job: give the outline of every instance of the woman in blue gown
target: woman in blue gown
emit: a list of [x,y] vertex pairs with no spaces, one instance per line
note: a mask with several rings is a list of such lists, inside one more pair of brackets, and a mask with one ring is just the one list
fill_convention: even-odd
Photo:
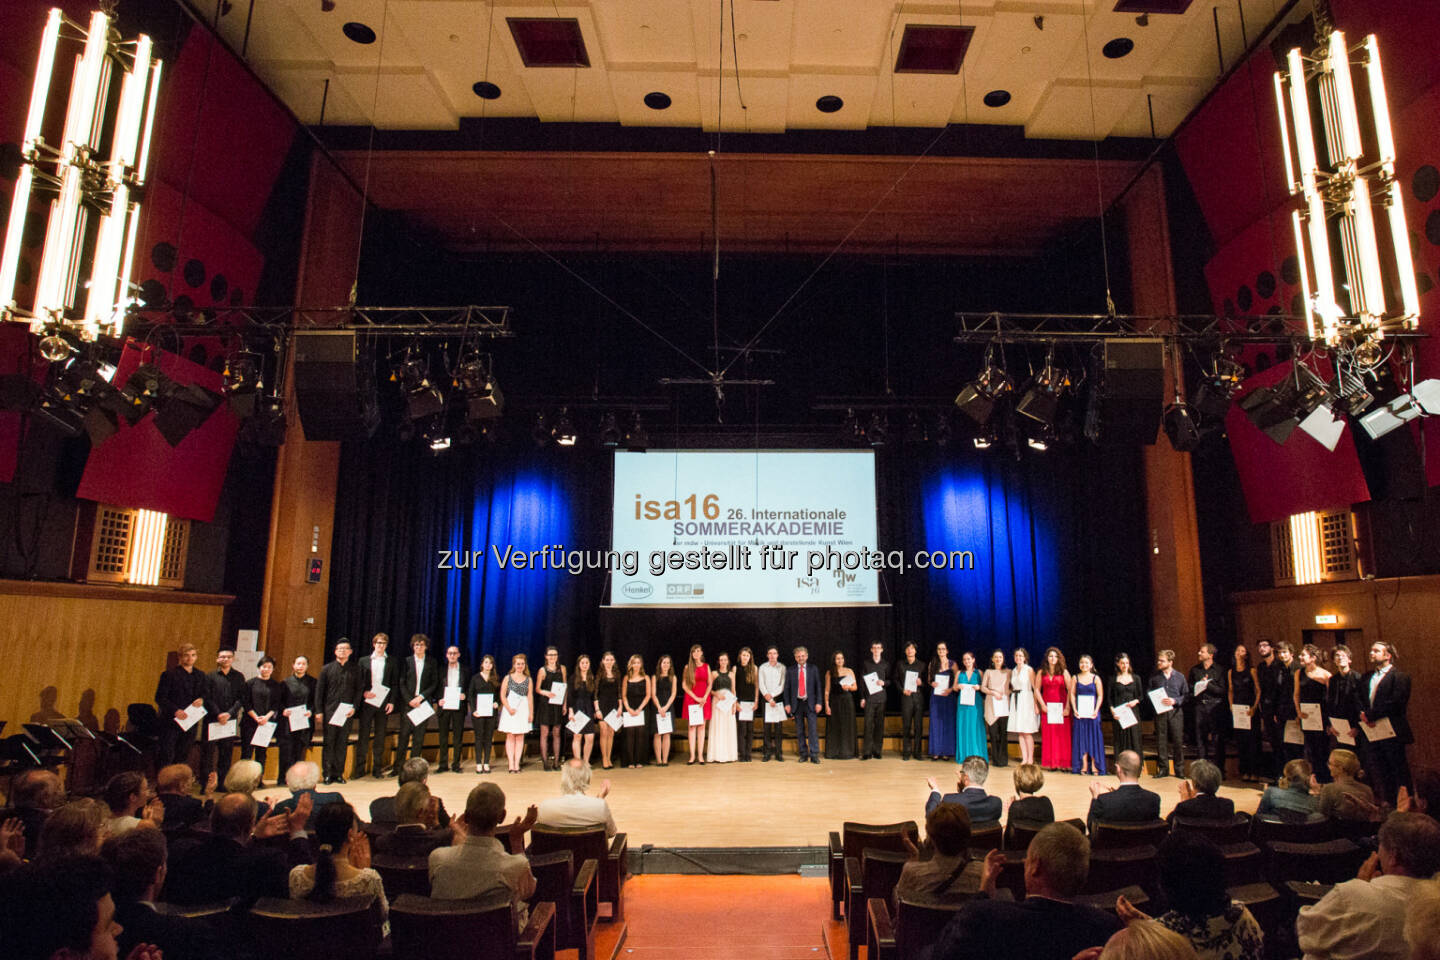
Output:
[[935,654],[929,665],[932,693],[930,700],[929,753],[931,760],[951,759],[955,756],[956,738],[955,734],[954,681],[957,673],[955,663],[948,658],[948,645],[942,642],[936,645]]
[[[1079,661],[1079,671],[1071,681],[1070,704],[1074,720],[1072,728],[1072,772],[1093,775],[1106,775],[1105,749],[1100,709],[1103,702],[1103,683],[1093,669],[1093,659],[1088,655],[1082,655]],[[1088,698],[1082,711],[1080,704],[1081,698]]]
[[[976,658],[972,652],[967,651],[962,654],[962,669],[956,678],[957,690],[955,695],[956,707],[956,747],[955,758],[957,763],[970,756],[988,757],[988,745],[982,712],[982,698],[978,691],[983,677],[976,667]],[[969,688],[969,704],[964,693]]]

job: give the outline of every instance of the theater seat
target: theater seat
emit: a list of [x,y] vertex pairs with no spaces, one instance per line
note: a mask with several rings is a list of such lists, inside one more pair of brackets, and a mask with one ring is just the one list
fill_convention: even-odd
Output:
[[1170,825],[1166,820],[1158,819],[1153,821],[1114,823],[1096,822],[1091,835],[1092,849],[1100,849],[1133,846],[1149,846],[1158,848],[1170,831]]
[[868,915],[865,904],[868,899],[877,898],[893,904],[894,891],[904,866],[909,860],[908,854],[867,848],[862,854],[861,860],[847,858],[845,862],[846,886],[845,917],[849,939],[851,960],[856,960],[860,946],[866,942]]
[[848,821],[843,823],[841,832],[831,831],[829,835],[828,863],[832,902],[832,919],[839,920],[845,899],[845,885],[844,862],[848,857],[859,861],[864,850],[871,849],[905,852],[904,837],[908,836],[912,844],[919,847],[919,830],[914,820],[888,824],[868,824]]
[[595,860],[599,867],[598,893],[599,901],[610,905],[610,913],[607,920],[613,922],[623,918],[623,887],[628,871],[628,834],[618,833],[613,837],[607,838],[603,827],[589,828],[548,827],[537,825],[531,829],[531,842],[527,853],[533,857],[556,852],[571,852],[574,861],[583,864],[585,860]]
[[595,924],[598,917],[598,862],[592,859],[584,861],[578,873],[574,868],[572,854],[568,851],[559,851],[530,858],[530,868],[537,881],[536,891],[529,901],[533,907],[542,902],[554,903],[555,909],[555,935],[557,950],[578,950],[578,960],[589,960],[594,957],[594,940]]
[[352,897],[321,904],[307,900],[262,898],[250,909],[247,920],[251,938],[257,943],[283,945],[286,956],[304,957],[308,960],[369,960],[375,956],[381,941],[381,926],[378,900],[373,897]]
[[479,956],[512,960],[548,960],[555,955],[554,904],[542,901],[531,908],[527,926],[518,932],[514,907],[507,897],[472,900],[436,900],[407,894],[400,897],[390,907],[391,939],[394,960],[471,960]]

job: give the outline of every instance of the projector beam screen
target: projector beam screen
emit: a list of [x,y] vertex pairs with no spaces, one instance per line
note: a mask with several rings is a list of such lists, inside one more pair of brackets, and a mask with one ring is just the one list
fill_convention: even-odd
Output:
[[875,465],[872,451],[752,451],[615,452],[612,549],[638,557],[638,570],[633,576],[616,569],[612,576],[612,606],[752,606],[877,604],[878,571],[852,562],[858,554],[876,551]]

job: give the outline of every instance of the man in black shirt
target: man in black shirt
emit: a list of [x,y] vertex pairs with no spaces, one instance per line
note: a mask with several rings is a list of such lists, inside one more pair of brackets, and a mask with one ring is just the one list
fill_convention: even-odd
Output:
[[[291,676],[284,681],[281,712],[277,718],[279,747],[279,782],[284,782],[286,770],[294,763],[305,759],[313,733],[316,698],[316,679],[308,674],[308,658],[302,655],[296,657],[293,663]],[[296,716],[305,716],[305,726],[292,731],[290,715],[286,711],[294,709]]]
[[1228,682],[1226,672],[1215,662],[1216,648],[1207,642],[1199,648],[1199,663],[1191,668],[1188,679],[1194,702],[1197,747],[1200,759],[1210,761],[1223,771],[1225,766],[1223,736],[1225,712],[1228,708]]
[[[355,664],[350,661],[352,647],[347,638],[341,638],[336,644],[334,650],[335,659],[323,667],[316,691],[317,717],[323,713],[323,725],[322,772],[324,784],[345,783],[344,773],[349,734],[356,706],[360,702],[361,680]],[[343,721],[337,725],[334,721],[343,715]]]
[[1270,777],[1277,780],[1284,765],[1287,761],[1283,736],[1284,732],[1284,716],[1286,712],[1293,712],[1293,692],[1290,672],[1277,659],[1270,639],[1260,639],[1257,644],[1258,661],[1255,668],[1260,694],[1260,712],[1265,738],[1271,748],[1270,765]]
[[[207,729],[201,773],[203,777],[213,770],[222,785],[233,760],[233,751],[238,742],[239,721],[244,710],[248,692],[246,680],[233,666],[234,650],[222,649],[217,654],[217,669],[206,676],[206,719],[201,725]],[[226,723],[232,720],[237,721],[237,736],[214,740],[208,738],[209,722]]]
[[[879,758],[883,755],[884,722],[889,678],[892,664],[884,655],[884,647],[880,641],[871,643],[869,657],[862,662],[857,672],[861,679],[862,698],[860,704],[864,712],[864,734],[860,759]],[[868,678],[873,673],[881,688],[871,694]]]
[[186,709],[192,706],[204,706],[207,690],[206,675],[194,669],[198,652],[195,646],[187,643],[179,647],[177,665],[163,671],[154,694],[160,721],[156,760],[157,766],[186,761],[191,746],[195,741],[197,730],[204,722],[203,718],[187,730],[182,730],[178,724]]

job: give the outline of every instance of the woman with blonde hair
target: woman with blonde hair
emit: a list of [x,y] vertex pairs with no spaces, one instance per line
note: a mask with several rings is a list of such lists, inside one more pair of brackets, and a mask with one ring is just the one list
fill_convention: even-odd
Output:
[[226,794],[239,793],[247,796],[257,804],[256,821],[266,816],[269,810],[269,804],[254,797],[254,791],[262,785],[263,768],[257,760],[245,759],[233,762],[224,780],[223,787]]
[[1154,919],[1134,920],[1112,936],[1103,947],[1092,948],[1076,955],[1075,960],[1197,960],[1196,951],[1184,937],[1167,928]]
[[1023,648],[1016,648],[1012,654],[1014,665],[1010,672],[1010,687],[1011,693],[1009,731],[1017,734],[1020,751],[1020,763],[1025,764],[1034,764],[1034,734],[1040,731],[1039,720],[1034,696],[1035,672],[1028,662],[1028,652]]
[[506,734],[506,750],[509,773],[517,773],[521,771],[525,749],[525,738],[532,727],[534,712],[534,687],[529,673],[527,659],[524,654],[516,654],[512,659],[511,670],[505,679],[500,721],[498,728]]
[[1331,751],[1328,760],[1328,767],[1332,781],[1321,786],[1316,778],[1312,775],[1311,784],[1312,791],[1318,789],[1318,812],[1329,819],[1352,821],[1372,821],[1377,810],[1374,793],[1371,787],[1357,780],[1361,770],[1361,764],[1356,753],[1348,749],[1338,748]]
[[[685,693],[684,704],[688,730],[689,757],[686,765],[705,764],[706,726],[711,716],[711,670],[704,660],[702,645],[696,644],[690,648],[687,664],[682,675],[682,687]],[[700,724],[691,722],[691,717],[696,714],[691,707],[699,707]]]

